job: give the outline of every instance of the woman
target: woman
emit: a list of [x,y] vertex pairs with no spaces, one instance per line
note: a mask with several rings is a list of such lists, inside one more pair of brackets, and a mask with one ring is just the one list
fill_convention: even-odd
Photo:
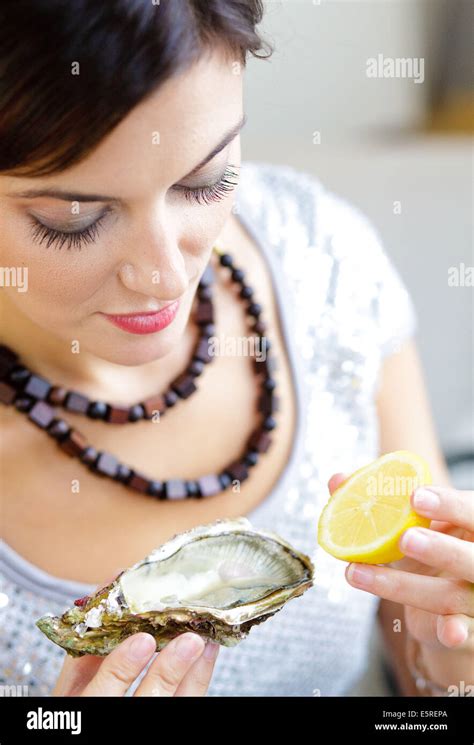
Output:
[[[29,284],[2,287],[2,420],[3,514],[2,613],[4,617],[3,683],[27,685],[29,694],[140,695],[344,695],[362,672],[377,610],[402,691],[415,689],[403,661],[407,630],[419,641],[420,659],[427,676],[442,688],[468,677],[472,641],[470,495],[447,488],[448,476],[432,427],[413,337],[415,321],[410,298],[367,221],[355,210],[324,190],[316,179],[283,166],[240,161],[239,131],[243,125],[242,88],[246,56],[266,54],[256,29],[263,13],[259,0],[205,0],[78,2],[71,11],[65,3],[28,0],[1,4],[0,192],[2,266],[15,269]],[[177,533],[220,518],[242,515],[279,533],[315,558],[317,586],[256,630],[239,647],[218,649],[193,634],[182,634],[156,656],[154,640],[145,633],[128,639],[106,658],[67,659],[33,625],[44,612],[59,612]],[[452,524],[443,531],[409,531],[404,550],[413,561],[371,570],[372,580],[322,552],[316,545],[316,522],[327,497],[326,480],[337,471],[349,472],[383,452],[400,448],[415,450],[429,460],[437,485],[416,508],[427,517]],[[249,354],[195,354],[199,338],[248,339],[248,313],[260,339],[269,339],[278,370],[265,378],[267,395],[277,383],[280,411],[257,411],[258,382]],[[392,618],[405,619],[401,634],[392,634]],[[206,268],[210,262],[216,276],[211,294]],[[225,252],[221,268],[212,250],[215,245]],[[331,488],[344,477],[336,472]]]

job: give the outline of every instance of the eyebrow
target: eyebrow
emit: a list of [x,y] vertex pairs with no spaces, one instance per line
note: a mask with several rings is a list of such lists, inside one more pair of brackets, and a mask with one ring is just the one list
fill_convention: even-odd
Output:
[[[66,201],[91,202],[119,202],[120,200],[115,197],[100,194],[71,192],[62,189],[50,188],[32,189],[20,192],[12,192],[7,195],[17,198],[27,198],[48,197]],[[187,178],[194,175],[200,170],[219,153],[236,137],[247,121],[247,116],[245,112],[239,122],[226,133],[222,139],[204,159],[183,178]]]

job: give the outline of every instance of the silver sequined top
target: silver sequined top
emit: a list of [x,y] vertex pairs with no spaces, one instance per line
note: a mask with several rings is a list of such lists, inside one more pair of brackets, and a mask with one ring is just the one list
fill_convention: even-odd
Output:
[[[256,526],[275,531],[313,558],[315,566],[315,586],[263,624],[253,628],[247,638],[235,648],[221,648],[210,688],[209,696],[345,695],[363,672],[379,599],[349,586],[344,577],[345,563],[334,559],[317,546],[316,529],[319,514],[328,497],[326,481],[336,471],[350,472],[378,456],[378,433],[375,403],[381,360],[415,332],[416,320],[412,302],[399,276],[385,254],[374,229],[360,212],[326,190],[314,177],[285,166],[243,161],[234,210],[265,256],[273,280],[283,334],[287,346],[298,403],[298,427],[290,459],[273,492],[247,516]],[[50,695],[65,652],[47,640],[33,624],[43,613],[61,614],[75,599],[95,589],[89,585],[53,577],[23,559],[4,543],[0,565],[0,600],[1,638],[0,685],[21,685],[29,695]]]

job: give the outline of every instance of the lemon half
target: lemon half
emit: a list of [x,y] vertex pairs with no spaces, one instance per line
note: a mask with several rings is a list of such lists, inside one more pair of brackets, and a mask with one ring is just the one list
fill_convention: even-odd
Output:
[[387,563],[401,559],[403,555],[398,546],[399,537],[408,528],[418,526],[429,527],[430,520],[420,516],[411,508],[410,499],[412,492],[421,485],[432,483],[430,471],[427,463],[419,456],[408,451],[401,450],[386,454],[355,472],[335,490],[322,512],[318,528],[318,541],[322,548],[335,557],[346,561],[372,564]]

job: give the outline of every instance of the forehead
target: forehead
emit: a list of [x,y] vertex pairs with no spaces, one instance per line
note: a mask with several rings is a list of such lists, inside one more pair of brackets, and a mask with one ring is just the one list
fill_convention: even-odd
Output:
[[[84,192],[111,194],[125,201],[133,200],[149,194],[151,190],[169,186],[187,175],[215,146],[242,116],[242,87],[243,67],[227,53],[215,48],[184,71],[166,81],[161,87],[133,109],[90,155],[70,168],[59,173],[37,179],[28,178],[20,179],[24,189],[52,186],[68,186]],[[17,188],[19,179],[15,179]]]

